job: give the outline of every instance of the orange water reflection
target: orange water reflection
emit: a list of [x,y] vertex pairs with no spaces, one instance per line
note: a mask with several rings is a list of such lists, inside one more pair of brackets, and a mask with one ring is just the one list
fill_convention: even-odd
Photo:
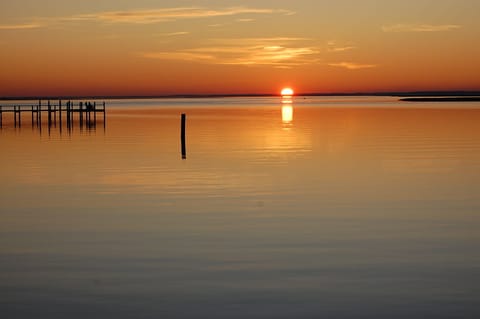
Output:
[[[381,196],[385,199],[395,200],[431,198],[474,198],[475,180],[479,176],[480,148],[480,110],[472,110],[315,108],[295,105],[295,126],[293,126],[293,105],[282,104],[282,124],[279,125],[278,107],[256,108],[237,108],[143,109],[110,109],[106,132],[88,132],[74,131],[70,137],[54,131],[48,137],[28,128],[16,129],[4,129],[0,132],[2,140],[1,175],[3,183],[1,195],[2,203],[12,206],[19,197],[33,198],[32,204],[48,200],[41,188],[46,185],[68,189],[75,187],[86,190],[86,194],[200,194],[207,196],[223,196],[227,194],[280,193],[282,185],[301,197],[308,196],[314,190],[333,200],[343,198],[350,200],[372,200]],[[188,114],[187,133],[189,148],[189,159],[185,162],[180,161],[180,112]],[[309,193],[299,194],[299,189],[310,189]],[[20,196],[16,191],[23,188]]]

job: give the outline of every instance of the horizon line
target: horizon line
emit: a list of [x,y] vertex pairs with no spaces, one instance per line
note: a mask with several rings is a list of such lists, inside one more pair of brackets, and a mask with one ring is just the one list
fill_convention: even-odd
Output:
[[[69,95],[53,96],[49,95],[27,96],[0,96],[0,100],[58,100],[99,99],[146,99],[191,98],[217,98],[240,97],[270,97],[281,96],[280,94],[264,93],[233,93],[231,94],[171,94],[149,95]],[[293,96],[307,97],[310,96],[388,96],[395,97],[422,96],[426,97],[443,96],[480,96],[480,91],[476,90],[428,90],[426,91],[413,91],[357,92],[328,92],[326,93],[314,92],[298,93]]]

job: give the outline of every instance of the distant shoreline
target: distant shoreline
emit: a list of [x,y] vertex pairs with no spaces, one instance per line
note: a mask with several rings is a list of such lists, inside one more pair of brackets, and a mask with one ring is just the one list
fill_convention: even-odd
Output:
[[480,96],[476,96],[478,97],[422,97],[408,98],[404,98],[400,99],[400,101],[411,102],[480,102]]
[[[417,102],[467,101],[480,101],[480,91],[419,91],[417,92],[373,92],[341,93],[306,93],[296,94],[297,97],[362,97],[374,96],[381,97],[399,97],[402,101]],[[23,100],[70,100],[93,99],[170,99],[211,98],[258,97],[275,97],[281,95],[275,94],[180,94],[176,95],[141,95],[117,96],[113,95],[83,96],[26,96],[22,97],[14,96],[10,96],[0,97],[0,101]]]

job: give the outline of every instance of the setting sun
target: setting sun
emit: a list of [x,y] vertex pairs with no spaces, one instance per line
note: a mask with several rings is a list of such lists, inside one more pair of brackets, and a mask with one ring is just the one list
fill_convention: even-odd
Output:
[[282,88],[281,95],[284,96],[290,96],[294,95],[294,93],[293,89],[289,88],[284,88],[283,90]]

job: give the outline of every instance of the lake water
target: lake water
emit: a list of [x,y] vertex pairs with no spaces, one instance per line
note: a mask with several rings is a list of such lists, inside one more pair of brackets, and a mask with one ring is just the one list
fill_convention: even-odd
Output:
[[[13,126],[12,114],[4,114],[0,138],[0,317],[6,318],[480,318],[480,103],[410,104],[384,97],[296,98],[290,102],[275,98],[174,99],[156,100],[108,100],[105,128],[100,116],[96,128],[80,128],[77,120],[72,130],[31,126],[26,114],[21,128]],[[187,113],[186,160],[182,159],[180,140],[180,113]]]

